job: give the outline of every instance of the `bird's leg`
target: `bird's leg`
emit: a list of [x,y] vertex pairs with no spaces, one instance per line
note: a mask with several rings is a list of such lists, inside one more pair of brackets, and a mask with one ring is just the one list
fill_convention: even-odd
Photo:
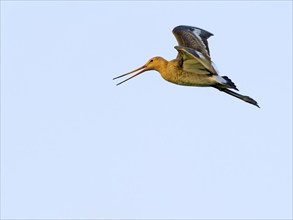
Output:
[[214,88],[218,89],[218,90],[226,93],[239,99],[241,99],[241,100],[256,106],[259,108],[260,108],[257,102],[253,99],[248,96],[245,96],[230,90],[226,88],[217,87],[215,86]]

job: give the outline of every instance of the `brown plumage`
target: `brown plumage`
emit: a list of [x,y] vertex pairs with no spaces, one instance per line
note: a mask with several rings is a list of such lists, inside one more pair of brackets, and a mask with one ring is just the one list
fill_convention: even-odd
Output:
[[247,96],[242,95],[231,90],[230,89],[238,90],[234,83],[226,76],[220,76],[217,71],[214,64],[211,59],[207,39],[214,34],[199,28],[188,26],[178,26],[173,29],[173,33],[175,36],[179,45],[174,48],[179,52],[175,60],[168,61],[161,57],[153,57],[143,66],[133,71],[114,78],[114,80],[119,78],[141,70],[141,71],[116,85],[119,85],[136,76],[146,71],[153,70],[158,71],[165,80],[172,83],[180,85],[188,86],[209,87],[213,87],[219,90],[242,100],[258,107],[259,107],[255,100]]

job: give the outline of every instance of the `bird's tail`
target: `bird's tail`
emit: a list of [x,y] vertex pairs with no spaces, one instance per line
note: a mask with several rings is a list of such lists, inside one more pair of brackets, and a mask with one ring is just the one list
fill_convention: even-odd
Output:
[[225,79],[226,83],[229,87],[238,91],[237,87],[236,86],[232,80],[226,76],[222,76],[223,79]]
[[238,91],[237,87],[236,86],[232,80],[226,76],[223,76],[216,75],[212,76],[214,77],[218,84],[217,87],[218,89],[223,88],[221,89],[228,88],[234,89]]
[[233,96],[246,102],[256,106],[259,108],[260,108],[257,102],[253,99],[248,96],[245,96],[230,90],[226,88],[214,87],[221,91]]

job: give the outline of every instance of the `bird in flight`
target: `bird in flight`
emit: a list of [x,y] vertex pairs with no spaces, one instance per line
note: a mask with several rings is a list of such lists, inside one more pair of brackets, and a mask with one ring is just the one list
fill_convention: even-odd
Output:
[[248,96],[242,95],[231,90],[233,89],[239,91],[231,79],[226,76],[220,76],[214,64],[211,59],[208,44],[208,38],[214,35],[213,34],[200,28],[189,26],[181,25],[173,28],[173,33],[179,45],[174,48],[179,52],[175,60],[168,61],[159,56],[151,58],[146,64],[139,68],[127,73],[114,78],[113,80],[120,78],[139,71],[139,72],[124,80],[117,84],[117,86],[146,71],[154,70],[159,72],[166,81],[179,85],[203,87],[212,87],[253,105],[259,107],[256,101]]

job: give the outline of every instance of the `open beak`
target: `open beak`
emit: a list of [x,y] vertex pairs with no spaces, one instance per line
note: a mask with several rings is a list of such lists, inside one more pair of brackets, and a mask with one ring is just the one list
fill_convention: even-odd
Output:
[[[146,71],[147,71],[146,67],[145,65],[141,67],[125,74],[121,75],[117,77],[113,78],[113,80],[116,80],[117,79],[125,76],[135,72],[138,71],[140,72],[137,73],[134,75],[128,78],[117,84],[116,84],[117,86],[131,79],[132,78],[136,77],[137,76]],[[142,71],[139,71],[140,69]]]

